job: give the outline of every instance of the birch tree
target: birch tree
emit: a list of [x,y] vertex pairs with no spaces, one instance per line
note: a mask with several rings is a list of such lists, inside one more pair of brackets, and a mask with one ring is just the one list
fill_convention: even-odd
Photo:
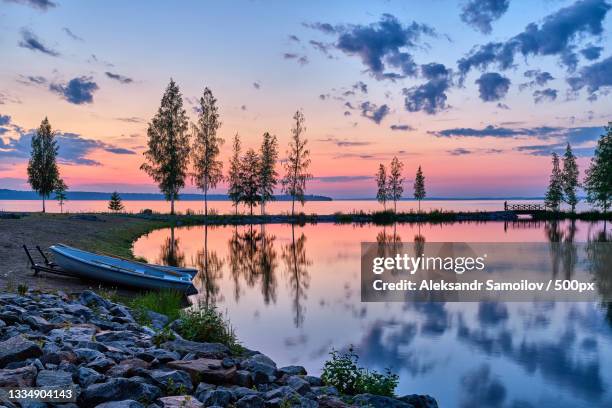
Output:
[[47,117],[44,118],[31,141],[31,156],[27,167],[28,181],[34,191],[36,191],[42,198],[42,213],[46,212],[45,200],[47,199],[57,186],[60,179],[59,171],[56,160],[59,148],[55,139],[55,133],[52,129]]
[[306,146],[307,142],[303,135],[306,129],[304,125],[305,118],[302,112],[298,110],[293,117],[295,123],[291,131],[292,136],[287,154],[287,159],[284,165],[285,169],[285,175],[282,181],[283,191],[292,197],[291,215],[294,216],[295,212],[295,202],[297,199],[303,206],[305,199],[306,181],[313,177],[308,172],[308,168],[311,162],[310,157],[310,153]]

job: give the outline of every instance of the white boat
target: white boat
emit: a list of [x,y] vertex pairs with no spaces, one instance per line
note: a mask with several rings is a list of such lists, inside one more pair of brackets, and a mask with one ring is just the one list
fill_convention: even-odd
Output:
[[177,290],[189,294],[195,294],[196,290],[191,281],[193,276],[189,269],[148,264],[110,256],[92,253],[61,244],[57,244],[48,248],[53,252],[55,264],[64,270],[74,275],[88,279],[107,282],[113,285],[128,286],[152,290],[161,289]]

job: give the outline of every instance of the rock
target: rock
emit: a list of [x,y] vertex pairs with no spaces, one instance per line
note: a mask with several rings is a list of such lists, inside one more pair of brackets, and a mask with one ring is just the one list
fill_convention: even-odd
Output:
[[96,406],[95,408],[144,408],[142,404],[134,400],[125,400],[121,401],[115,401],[103,403]]
[[175,351],[183,355],[190,353],[194,353],[197,358],[221,359],[229,355],[229,349],[225,345],[218,343],[201,343],[177,338],[177,339],[164,343],[162,347],[169,350]]
[[113,366],[115,365],[115,361],[109,358],[103,357],[104,358],[99,358],[94,360],[87,364],[86,363],[86,367],[91,368],[101,373],[104,373]]
[[33,366],[29,365],[24,367],[13,369],[0,369],[0,387],[29,387],[33,386],[37,375],[37,369]]
[[411,394],[409,395],[403,396],[397,399],[412,405],[415,408],[438,408],[437,401],[432,397],[428,395]]
[[234,366],[236,366],[236,364],[235,360],[229,357],[227,357],[223,359],[221,365],[225,368],[230,368]]
[[250,388],[253,384],[253,382],[252,377],[250,372],[245,370],[237,370],[235,375],[234,378],[234,383],[237,385],[244,387]]
[[40,361],[45,365],[51,364],[58,365],[63,361],[66,361],[72,363],[77,363],[77,356],[73,352],[69,351],[58,351],[56,352],[46,352],[41,356]]
[[143,352],[137,354],[136,357],[146,361],[150,362],[156,359],[162,364],[166,363],[170,361],[179,360],[181,355],[179,353],[162,349],[154,349]]
[[114,316],[123,318],[128,320],[134,323],[134,319],[131,313],[128,308],[122,305],[116,304],[109,309],[109,312]]
[[64,310],[70,314],[72,315],[85,317],[86,318],[93,316],[93,313],[91,309],[87,307],[80,304],[68,304],[64,305]]
[[82,387],[86,387],[97,382],[101,381],[104,377],[104,375],[100,374],[96,371],[90,368],[84,367],[79,367],[76,373],[76,377],[77,381]]
[[38,373],[36,380],[36,386],[39,387],[68,387],[73,386],[72,374],[69,372],[59,370],[55,371],[49,370],[43,370]]
[[255,395],[259,394],[259,392],[250,388],[243,387],[239,386],[235,386],[230,388],[229,389],[233,396],[233,399],[238,400],[248,395]]
[[221,360],[203,358],[187,361],[180,360],[168,362],[166,367],[173,369],[186,371],[191,377],[193,383],[205,382],[215,384],[219,384],[232,383],[236,371],[236,367],[228,368],[221,368]]
[[287,386],[282,386],[277,388],[276,388],[265,393],[264,396],[266,400],[274,400],[278,399],[286,401],[291,399],[295,399],[299,398],[299,394],[296,393],[291,387]]
[[128,342],[134,342],[138,340],[138,335],[128,330],[106,330],[95,335],[96,341],[104,343],[119,342],[123,341]]
[[88,363],[97,359],[100,359],[106,357],[103,353],[97,350],[86,348],[77,348],[72,350],[79,360]]
[[46,333],[55,328],[56,326],[48,321],[42,317],[34,315],[28,315],[23,321],[28,324],[32,329],[42,331],[40,332]]
[[306,376],[302,377],[307,381],[308,381],[310,385],[314,387],[318,387],[323,385],[322,381],[319,377],[311,376],[306,375]]
[[227,406],[230,402],[232,397],[232,393],[226,389],[221,388],[217,389],[209,390],[197,395],[198,400],[200,400],[206,407],[215,406],[219,406],[223,407]]
[[188,392],[190,393],[193,389],[193,385],[190,376],[185,371],[175,370],[168,371],[166,370],[154,370],[149,373],[150,378],[153,380],[154,384],[166,390],[166,393],[173,394],[179,392],[183,393]]
[[0,343],[0,368],[6,367],[5,366],[10,363],[25,360],[29,358],[38,357],[42,355],[42,349],[35,343],[25,339],[22,336],[18,335]]
[[337,387],[331,386],[316,386],[311,388],[312,392],[316,395],[319,396],[325,395],[330,396],[339,396],[340,394],[336,388]]
[[75,342],[85,341],[88,342],[92,340],[92,338],[96,332],[96,327],[89,325],[79,325],[68,328],[58,329],[54,329],[49,332],[48,337],[50,341],[58,343]]
[[160,398],[159,401],[163,408],[200,408],[204,406],[202,403],[195,398],[191,396],[170,396],[168,397]]
[[84,305],[88,307],[98,307],[98,308],[102,307],[106,309],[111,309],[112,305],[109,301],[103,298],[90,290],[86,290],[81,293],[79,297],[79,301]]
[[241,367],[248,370],[252,373],[252,379],[255,384],[261,384],[275,381],[277,371],[276,364],[270,358],[262,354],[256,354],[246,359],[241,363]]
[[302,366],[297,366],[293,365],[295,366],[288,366],[279,368],[278,371],[285,374],[292,375],[306,375],[307,373],[306,369]]
[[236,402],[236,408],[264,408],[265,402],[260,396],[253,394],[251,395],[247,395],[243,397]]
[[151,322],[150,326],[156,330],[160,330],[164,328],[168,323],[169,322],[169,318],[165,315],[148,310],[146,313]]
[[106,374],[111,377],[131,377],[143,374],[150,367],[150,363],[147,362],[138,358],[134,358],[121,361],[120,363],[114,366],[107,371]]
[[360,406],[367,406],[373,408],[414,408],[411,404],[400,400],[388,397],[370,394],[357,394],[353,399],[353,404]]
[[305,380],[304,379],[297,376],[291,376],[287,381],[287,385],[300,394],[304,395],[312,390],[309,383]]
[[104,402],[112,401],[133,400],[138,400],[153,401],[161,395],[161,391],[158,387],[131,379],[119,378],[115,378],[104,383],[94,384],[89,386],[83,390],[80,396],[81,406],[89,407],[93,407]]
[[348,408],[349,406],[337,396],[333,396],[326,395],[319,397],[317,401],[319,403],[319,407],[322,408]]

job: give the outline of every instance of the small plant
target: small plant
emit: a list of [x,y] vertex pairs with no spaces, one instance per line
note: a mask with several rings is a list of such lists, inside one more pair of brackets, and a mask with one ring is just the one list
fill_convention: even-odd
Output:
[[201,342],[214,342],[221,343],[229,347],[234,354],[241,354],[244,350],[237,340],[235,333],[229,322],[217,309],[214,305],[201,305],[196,309],[190,309],[182,312],[181,317],[182,323],[179,329],[179,334],[186,339]]
[[152,338],[152,342],[159,348],[162,344],[168,341],[171,341],[175,339],[175,335],[167,326],[159,331],[155,333],[155,334]]
[[336,387],[338,391],[344,394],[353,395],[364,393],[393,397],[399,380],[399,376],[386,369],[384,373],[380,373],[376,371],[370,371],[358,366],[358,356],[353,350],[352,346],[345,352],[339,352],[333,349],[330,353],[331,359],[325,362],[321,379],[324,384]]
[[28,286],[25,284],[19,284],[17,288],[17,291],[20,296],[24,296],[27,294],[28,290]]
[[183,294],[177,291],[167,290],[165,291],[147,292],[128,301],[128,306],[133,309],[134,318],[141,324],[150,324],[151,322],[146,311],[151,311],[165,315],[169,318],[169,321],[174,321],[180,316],[180,312],[183,306]]

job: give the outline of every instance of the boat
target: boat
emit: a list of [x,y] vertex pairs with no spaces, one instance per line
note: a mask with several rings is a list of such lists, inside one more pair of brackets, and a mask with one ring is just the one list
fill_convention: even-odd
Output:
[[55,264],[65,271],[76,276],[88,279],[107,282],[113,285],[129,286],[142,289],[153,290],[167,289],[180,291],[190,295],[197,292],[191,281],[193,277],[189,269],[148,264],[111,256],[93,253],[75,248],[62,244],[57,244],[49,248],[54,256]]

